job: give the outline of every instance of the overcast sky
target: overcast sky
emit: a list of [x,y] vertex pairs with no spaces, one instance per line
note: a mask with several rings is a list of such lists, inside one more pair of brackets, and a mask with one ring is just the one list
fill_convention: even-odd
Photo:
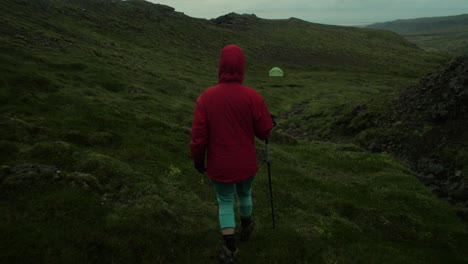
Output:
[[376,22],[382,22],[399,19],[425,17],[455,15],[468,13],[468,0],[160,0],[150,0],[148,1],[167,5],[173,7],[178,11],[193,17],[204,18],[214,18],[231,12],[252,14],[253,13],[262,18],[274,18],[278,19],[294,17],[313,22],[328,24],[347,25],[355,25],[368,24]]

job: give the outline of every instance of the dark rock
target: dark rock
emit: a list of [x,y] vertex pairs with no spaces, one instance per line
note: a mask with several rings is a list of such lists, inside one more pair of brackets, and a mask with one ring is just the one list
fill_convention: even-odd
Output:
[[10,174],[10,168],[7,166],[1,166],[0,169],[0,185],[6,177]]
[[439,175],[443,173],[444,171],[445,173],[445,167],[441,164],[432,164],[428,167],[427,168],[427,172],[432,173],[436,175]]
[[418,162],[417,169],[425,174],[432,174],[439,178],[440,178],[441,173],[442,175],[446,170],[446,169],[442,164],[430,159],[425,158],[421,158]]
[[462,188],[462,183],[460,182],[453,182],[455,183],[451,183],[447,184],[447,190],[451,193],[455,192],[455,191],[460,189],[461,186]]
[[402,125],[402,122],[401,121],[397,121],[392,124],[393,127],[397,127]]
[[430,174],[426,176],[424,175],[420,176],[420,180],[425,184],[430,184],[435,182],[436,180],[435,176],[432,174]]
[[452,182],[461,182],[463,179],[463,173],[460,171],[455,171],[454,173],[449,176],[449,181]]
[[128,90],[129,93],[132,94],[149,94],[149,92],[142,88],[136,87],[130,87]]
[[247,14],[239,15],[241,14],[234,13],[230,13],[211,20],[212,21],[216,24],[220,25],[237,26],[245,26],[251,24],[258,19],[256,15],[252,14],[251,15]]
[[451,196],[453,196],[455,200],[460,201],[468,201],[468,189],[465,184],[464,182],[462,183],[461,183],[458,189],[451,192]]
[[77,172],[73,172],[65,175],[64,180],[65,180],[73,184],[74,184],[78,185],[84,189],[89,189],[98,192],[102,191],[102,187],[98,179],[93,175],[84,173]]
[[49,173],[56,174],[61,172],[55,167],[46,165],[29,163],[25,163],[11,168],[9,168],[9,173],[12,174],[22,173],[26,172],[45,173]]
[[453,198],[449,196],[441,196],[441,199],[444,200],[449,203],[453,202]]
[[457,208],[456,211],[457,215],[462,219],[464,220],[468,220],[468,208]]
[[437,185],[432,185],[430,188],[432,192],[437,193],[441,192],[441,187]]
[[60,177],[60,171],[56,167],[42,164],[25,163],[8,169],[7,175],[4,175],[0,187],[5,191],[21,190],[25,190],[53,181]]
[[372,142],[368,147],[369,150],[374,153],[379,152],[382,150],[377,146],[378,145],[374,142]]

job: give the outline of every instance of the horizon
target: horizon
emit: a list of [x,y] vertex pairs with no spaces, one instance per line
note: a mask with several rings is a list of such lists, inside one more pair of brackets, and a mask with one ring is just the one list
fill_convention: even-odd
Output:
[[388,1],[376,0],[378,1],[336,0],[328,1],[322,0],[310,1],[300,0],[282,1],[271,3],[263,0],[257,1],[240,0],[235,3],[224,0],[204,0],[196,3],[188,0],[146,0],[150,2],[169,6],[182,13],[195,18],[210,19],[219,17],[229,13],[248,14],[254,14],[260,18],[271,19],[287,19],[293,17],[310,22],[323,24],[347,26],[362,26],[377,23],[408,19],[414,19],[430,17],[437,17],[454,16],[468,14],[468,1],[456,0],[451,0],[445,1],[444,6],[440,7],[438,0],[416,0],[406,1],[396,0]]

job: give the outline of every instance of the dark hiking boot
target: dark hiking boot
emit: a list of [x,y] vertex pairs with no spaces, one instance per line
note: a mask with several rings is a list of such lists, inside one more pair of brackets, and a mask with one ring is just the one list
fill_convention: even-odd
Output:
[[234,264],[235,262],[235,257],[238,252],[237,248],[234,252],[233,252],[229,250],[226,246],[223,245],[221,249],[221,254],[220,252],[219,259],[221,264]]
[[241,228],[240,237],[240,241],[248,241],[254,229],[254,222],[252,218],[250,225],[246,226],[248,227],[243,227]]

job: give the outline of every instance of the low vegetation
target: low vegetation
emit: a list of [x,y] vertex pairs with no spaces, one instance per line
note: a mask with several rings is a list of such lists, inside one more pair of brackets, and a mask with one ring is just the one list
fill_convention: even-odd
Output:
[[[418,180],[408,166],[389,154],[368,152],[345,136],[331,137],[336,122],[349,110],[377,95],[385,97],[398,93],[446,60],[444,56],[425,52],[394,33],[372,30],[319,25],[297,20],[267,20],[248,15],[231,14],[222,19],[212,21],[190,18],[167,7],[140,1],[81,0],[59,1],[6,0],[1,2],[0,59],[0,262],[11,263],[207,263],[217,261],[217,251],[221,239],[218,228],[216,200],[208,180],[193,169],[188,146],[193,108],[197,96],[203,89],[216,83],[218,53],[227,43],[237,43],[245,50],[248,62],[246,84],[255,88],[263,95],[271,111],[279,116],[271,147],[274,199],[277,216],[277,229],[272,231],[262,142],[257,142],[260,170],[254,183],[254,216],[258,224],[254,239],[240,246],[239,263],[465,263],[468,259],[467,224],[459,218],[451,205],[439,199]],[[268,78],[268,70],[275,65],[285,70],[285,78]]]

